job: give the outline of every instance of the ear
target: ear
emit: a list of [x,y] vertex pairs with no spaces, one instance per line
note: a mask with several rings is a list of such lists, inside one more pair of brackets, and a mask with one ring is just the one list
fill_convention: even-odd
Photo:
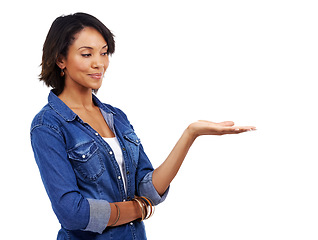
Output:
[[66,64],[65,57],[61,55],[57,58],[56,63],[61,69],[65,69],[66,68]]

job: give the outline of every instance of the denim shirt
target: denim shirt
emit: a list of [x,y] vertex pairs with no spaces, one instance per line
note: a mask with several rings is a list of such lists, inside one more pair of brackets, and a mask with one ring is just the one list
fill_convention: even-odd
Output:
[[135,195],[148,197],[157,205],[166,199],[168,189],[162,197],[157,192],[152,183],[153,167],[145,153],[142,145],[132,126],[122,111],[107,104],[101,103],[96,96],[92,94],[94,104],[98,106],[106,122],[117,138],[121,147],[125,164],[126,181],[127,193],[125,190],[119,166],[110,147],[92,127],[83,121],[51,91],[48,98],[48,103],[34,118],[31,127],[31,142],[36,162],[39,168],[41,177],[55,213],[61,225],[57,239],[87,240],[92,239],[147,239],[143,222],[136,221],[116,227],[106,227],[110,217],[110,202],[116,202],[131,201]]

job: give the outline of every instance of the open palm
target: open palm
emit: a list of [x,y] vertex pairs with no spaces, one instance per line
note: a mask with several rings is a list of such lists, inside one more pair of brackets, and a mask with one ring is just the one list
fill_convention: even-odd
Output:
[[200,120],[198,121],[193,123],[189,125],[188,129],[193,136],[197,137],[203,135],[219,135],[232,134],[236,134],[253,130],[256,130],[256,127],[252,126],[235,126],[233,121],[226,121],[218,123],[212,122],[210,121]]

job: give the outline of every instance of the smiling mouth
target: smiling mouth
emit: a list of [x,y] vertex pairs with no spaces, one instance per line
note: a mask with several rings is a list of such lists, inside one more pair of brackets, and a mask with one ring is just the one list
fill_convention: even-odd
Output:
[[96,73],[92,74],[88,74],[91,78],[96,79],[100,79],[104,76],[103,75],[102,73]]

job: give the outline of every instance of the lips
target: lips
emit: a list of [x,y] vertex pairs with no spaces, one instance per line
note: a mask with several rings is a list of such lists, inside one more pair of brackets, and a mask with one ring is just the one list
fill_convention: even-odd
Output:
[[92,74],[88,74],[91,78],[96,79],[100,79],[104,76],[103,75],[102,73],[94,73]]

